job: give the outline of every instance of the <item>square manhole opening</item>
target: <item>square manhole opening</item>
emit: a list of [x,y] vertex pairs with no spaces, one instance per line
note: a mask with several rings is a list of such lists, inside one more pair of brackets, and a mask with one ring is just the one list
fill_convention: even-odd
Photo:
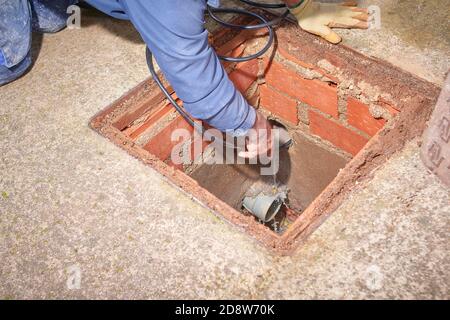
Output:
[[[295,144],[288,150],[282,150],[280,156],[280,169],[276,177],[260,175],[260,166],[245,164],[210,164],[211,145],[196,134],[193,128],[176,112],[151,79],[144,82],[93,118],[90,126],[167,177],[170,181],[221,217],[232,223],[278,253],[288,253],[311,233],[332,213],[359,182],[370,177],[371,173],[393,153],[422,132],[440,89],[388,64],[359,54],[344,46],[329,45],[285,22],[277,31],[278,41],[273,51],[262,58],[239,64],[223,63],[230,78],[251,103],[269,118],[277,121],[287,128]],[[288,198],[273,221],[263,224],[242,207],[242,200],[252,189],[274,185],[286,187]],[[251,54],[263,45],[266,35],[260,32],[233,32],[219,29],[212,37],[212,44],[220,54],[239,56]],[[171,157],[182,152],[188,155],[189,161],[179,165]],[[184,129],[189,135],[184,138],[171,136],[176,129]],[[182,104],[169,85],[169,92]]]

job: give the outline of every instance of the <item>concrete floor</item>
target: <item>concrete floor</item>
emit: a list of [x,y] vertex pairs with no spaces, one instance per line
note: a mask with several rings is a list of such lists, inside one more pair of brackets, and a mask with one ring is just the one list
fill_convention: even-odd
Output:
[[[386,0],[358,0],[359,6],[367,8],[374,7],[379,8],[380,28],[375,28],[367,31],[353,30],[339,30],[338,32],[343,38],[343,43],[367,55],[385,60],[431,82],[441,85],[450,66],[450,24],[448,20],[450,13],[450,6],[443,5],[442,0],[402,0],[398,1]],[[342,2],[339,0],[318,0],[322,2]],[[273,3],[273,0],[259,0],[260,2]]]
[[[96,113],[148,76],[144,58],[144,46],[129,23],[84,11],[82,28],[34,38],[36,62],[32,71],[18,81],[0,88],[0,298],[276,298],[450,298],[449,224],[450,193],[421,163],[416,140],[411,142],[376,172],[374,179],[359,187],[292,257],[275,257],[244,234],[218,219],[210,212],[170,185],[158,174],[89,129],[88,121]],[[387,14],[382,30],[373,31],[342,31],[348,44],[367,54],[387,59],[430,81],[441,83],[449,66],[450,45],[445,26],[448,22],[445,15],[437,14],[449,8],[431,1],[398,1],[401,11],[397,14],[388,1],[376,1]],[[419,2],[425,17],[432,15],[436,27],[427,26],[436,32],[419,43],[410,42],[412,29],[422,26],[422,19],[409,20],[407,13],[415,14]],[[79,289],[66,285],[78,272],[82,275]]]

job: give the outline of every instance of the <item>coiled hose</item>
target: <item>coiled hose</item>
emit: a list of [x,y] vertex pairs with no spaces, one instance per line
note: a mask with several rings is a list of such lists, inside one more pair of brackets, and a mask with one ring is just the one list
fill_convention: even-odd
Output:
[[[287,17],[289,13],[288,9],[281,15],[273,20],[270,21],[262,15],[242,9],[228,8],[213,8],[207,5],[207,10],[210,17],[215,21],[225,27],[230,28],[244,30],[251,30],[267,28],[269,33],[269,37],[266,45],[257,53],[244,57],[239,57],[217,56],[223,61],[239,63],[255,59],[266,53],[272,45],[274,41],[274,31],[273,26],[278,24]],[[194,121],[186,111],[173,99],[171,95],[164,86],[155,69],[153,62],[153,54],[147,46],[146,53],[146,59],[149,70],[154,80],[169,101],[185,120],[197,130],[201,135],[203,132],[203,127]],[[227,22],[219,18],[216,14],[234,14],[243,15],[255,18],[262,23],[255,25],[238,25]],[[272,4],[260,3],[248,0],[240,0],[241,2],[255,7],[264,8],[269,8],[273,9],[278,8],[286,8],[285,4]]]

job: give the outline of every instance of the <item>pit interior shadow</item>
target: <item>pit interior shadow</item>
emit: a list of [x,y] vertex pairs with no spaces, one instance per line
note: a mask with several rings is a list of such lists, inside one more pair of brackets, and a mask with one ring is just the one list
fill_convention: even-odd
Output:
[[337,175],[339,171],[347,164],[348,159],[312,137],[300,131],[295,131],[290,133],[295,143],[288,149],[281,149],[279,156],[279,170],[276,175],[261,175],[261,169],[265,167],[259,164],[204,164],[195,169],[190,175],[194,179],[204,188],[229,205],[244,214],[249,214],[242,209],[242,199],[256,190],[266,193],[275,192],[283,188],[288,189],[288,197],[285,208],[296,215],[300,215]]

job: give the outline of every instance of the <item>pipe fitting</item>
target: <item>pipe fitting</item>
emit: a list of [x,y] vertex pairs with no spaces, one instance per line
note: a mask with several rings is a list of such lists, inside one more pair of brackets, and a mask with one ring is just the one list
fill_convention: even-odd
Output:
[[243,201],[243,207],[246,209],[256,217],[265,223],[269,222],[274,219],[276,215],[280,210],[283,203],[285,199],[285,194],[280,194],[269,196],[261,193],[255,197],[245,197]]

